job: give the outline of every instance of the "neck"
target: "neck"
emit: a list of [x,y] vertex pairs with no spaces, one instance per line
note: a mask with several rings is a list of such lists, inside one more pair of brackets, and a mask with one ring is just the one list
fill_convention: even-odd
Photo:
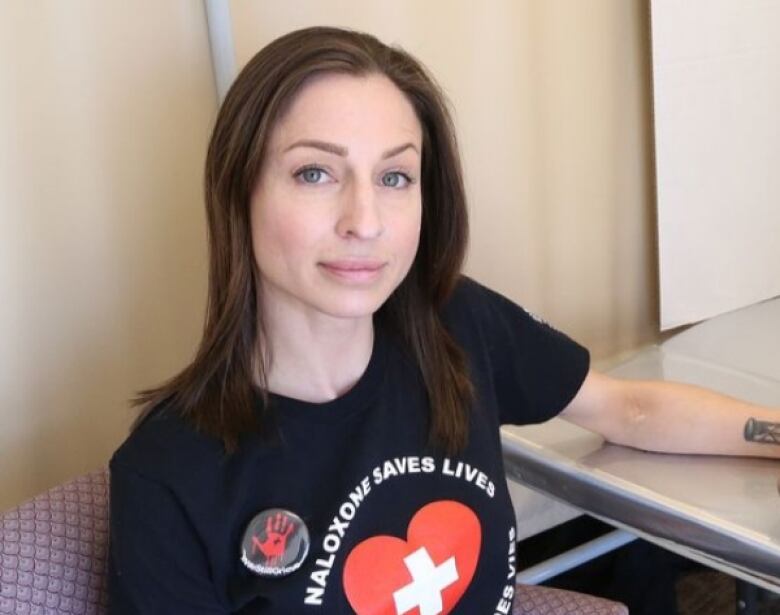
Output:
[[263,314],[269,358],[266,375],[268,388],[270,392],[313,403],[322,403],[339,397],[351,389],[365,371],[373,351],[374,335],[372,315],[358,318],[337,318],[324,314],[264,305]]

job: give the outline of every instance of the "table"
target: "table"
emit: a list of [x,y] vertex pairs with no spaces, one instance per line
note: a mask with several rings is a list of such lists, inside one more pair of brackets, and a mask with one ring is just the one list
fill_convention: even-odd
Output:
[[[512,479],[675,552],[780,594],[780,496],[778,492],[780,462],[774,460],[652,453],[606,443],[601,437],[558,418],[538,426],[502,426],[502,437],[507,475]],[[696,384],[751,401],[780,408],[780,299],[708,321],[656,346],[648,347],[609,372],[618,377],[668,379]]]

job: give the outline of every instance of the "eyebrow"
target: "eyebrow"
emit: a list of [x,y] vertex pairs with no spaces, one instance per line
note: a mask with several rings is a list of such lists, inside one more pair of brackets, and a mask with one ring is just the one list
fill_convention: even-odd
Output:
[[[282,153],[285,153],[296,147],[309,147],[318,149],[344,157],[348,154],[348,149],[343,146],[319,140],[306,139],[300,140],[287,147]],[[410,148],[417,152],[417,148],[410,142],[386,150],[382,155],[382,159],[390,158],[400,153],[405,150]]]

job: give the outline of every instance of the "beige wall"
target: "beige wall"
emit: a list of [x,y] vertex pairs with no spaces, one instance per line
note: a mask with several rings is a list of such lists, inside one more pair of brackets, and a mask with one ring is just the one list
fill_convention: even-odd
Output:
[[190,0],[31,2],[14,0],[0,4],[0,338],[0,509],[66,478],[104,464],[125,433],[130,415],[124,402],[134,390],[166,376],[191,355],[202,317],[205,291],[205,250],[200,178],[209,128],[216,108],[203,6]]
[[[204,11],[196,0],[41,2],[10,1],[0,4],[0,478],[0,510],[66,478],[102,465],[124,436],[130,417],[124,401],[133,391],[172,374],[194,351],[204,308],[206,261],[200,170],[215,109]],[[509,295],[590,346],[598,360],[635,347],[656,336],[656,292],[652,200],[648,24],[644,1],[490,0],[479,7],[466,0],[367,2],[363,0],[275,2],[231,1],[239,66],[270,39],[293,28],[322,23],[365,29],[416,54],[432,69],[452,100],[464,159],[473,227],[468,273]]]
[[470,0],[371,2],[344,0],[337,2],[257,2],[253,0],[231,0],[238,64],[242,66],[261,46],[288,30],[318,24],[344,26],[370,31],[386,42],[396,42],[427,64],[451,98],[463,156],[473,232],[467,272],[517,300],[587,345],[599,360],[655,339],[657,328],[657,294],[653,198],[649,16],[646,2],[638,0],[490,0],[477,5]]

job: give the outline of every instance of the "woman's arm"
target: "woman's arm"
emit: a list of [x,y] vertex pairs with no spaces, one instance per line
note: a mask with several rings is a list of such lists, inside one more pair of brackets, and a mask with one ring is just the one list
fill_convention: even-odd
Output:
[[780,458],[780,410],[748,403],[692,385],[662,381],[641,381],[616,379],[591,370],[578,393],[562,413],[561,417],[604,436],[608,441],[645,450],[661,452],[755,456]]
[[215,592],[205,551],[179,504],[167,488],[130,470],[112,462],[110,488],[110,526],[108,571],[109,615],[148,615],[180,613],[203,615],[226,615],[227,611],[219,602]]

